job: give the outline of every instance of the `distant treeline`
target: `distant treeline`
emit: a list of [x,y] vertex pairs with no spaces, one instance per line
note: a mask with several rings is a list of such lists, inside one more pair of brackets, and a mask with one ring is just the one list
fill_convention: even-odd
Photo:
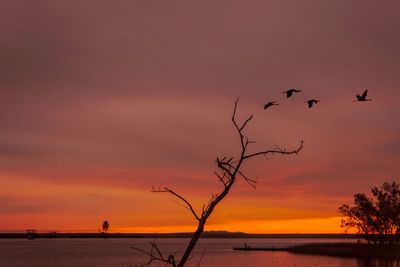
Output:
[[[50,233],[37,233],[35,238],[190,238],[192,235],[192,233],[58,233],[52,232]],[[212,231],[210,232],[204,232],[201,236],[201,238],[312,238],[321,239],[325,238],[332,239],[354,239],[358,237],[353,234],[252,234],[237,232],[224,232]],[[28,235],[25,233],[0,233],[0,238],[28,238]]]

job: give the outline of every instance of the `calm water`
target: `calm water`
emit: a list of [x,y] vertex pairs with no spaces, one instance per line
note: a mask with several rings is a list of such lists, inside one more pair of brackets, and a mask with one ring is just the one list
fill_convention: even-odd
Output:
[[[91,267],[129,267],[147,260],[146,256],[130,248],[132,246],[144,249],[149,248],[149,243],[153,239],[60,239],[39,239],[35,240],[15,239],[0,239],[0,267],[14,266],[45,267],[51,266],[64,267],[76,267],[80,266]],[[296,244],[316,242],[349,242],[349,240],[305,239],[279,239],[270,238],[266,239],[201,239],[193,257],[187,266],[222,266],[226,267],[235,266],[282,266],[311,267],[315,266],[342,267],[400,267],[400,262],[388,262],[368,261],[353,259],[348,259],[320,256],[297,255],[286,252],[258,252],[232,251],[233,246],[242,246],[245,242],[249,245],[255,247],[283,247]],[[164,252],[180,252],[185,246],[187,239],[160,239],[156,241]],[[161,264],[155,264],[151,266],[165,266]]]

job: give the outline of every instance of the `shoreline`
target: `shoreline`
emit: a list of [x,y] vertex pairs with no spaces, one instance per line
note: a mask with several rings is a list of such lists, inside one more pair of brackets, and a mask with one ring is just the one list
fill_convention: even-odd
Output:
[[[193,233],[105,233],[65,233],[51,232],[49,233],[37,233],[34,238],[190,238]],[[257,239],[260,238],[295,238],[299,239],[303,238],[310,239],[355,239],[358,237],[354,234],[253,234],[241,233],[219,232],[204,232],[200,238],[251,238]],[[28,233],[0,233],[0,239],[28,238]]]

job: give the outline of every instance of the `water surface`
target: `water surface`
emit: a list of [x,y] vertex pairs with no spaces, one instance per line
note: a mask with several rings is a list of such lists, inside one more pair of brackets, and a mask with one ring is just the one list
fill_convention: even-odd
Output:
[[[35,240],[17,239],[0,239],[0,267],[26,267],[72,267],[130,267],[147,261],[148,257],[130,247],[135,247],[143,249],[150,249],[149,243],[154,239],[140,238],[79,239],[71,238],[59,238],[55,239],[39,239]],[[354,242],[354,240],[323,239],[275,238],[249,239],[220,239],[208,238],[201,239],[190,261],[186,266],[224,266],[228,267],[233,266],[264,266],[275,267],[279,266],[306,267],[320,266],[339,267],[400,267],[400,263],[392,261],[370,261],[322,256],[297,255],[286,252],[240,251],[233,251],[232,248],[236,246],[242,246],[246,243],[253,247],[284,247],[297,244],[321,242]],[[159,244],[160,249],[166,253],[181,253],[189,239],[162,238],[155,241]],[[164,266],[164,264],[154,264],[151,266]]]

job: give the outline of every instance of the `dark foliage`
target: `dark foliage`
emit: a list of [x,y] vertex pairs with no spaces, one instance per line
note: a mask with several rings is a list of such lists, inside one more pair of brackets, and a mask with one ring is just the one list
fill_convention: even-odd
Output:
[[106,219],[103,223],[102,228],[102,232],[104,233],[108,233],[109,229],[109,223]]
[[391,244],[400,242],[400,184],[393,182],[385,182],[380,188],[376,187],[371,189],[372,196],[369,197],[362,193],[356,194],[354,196],[354,205],[352,206],[345,204],[340,207],[339,210],[345,217],[342,221],[342,227],[349,228],[355,228],[360,236],[365,239],[370,243],[377,244]]

